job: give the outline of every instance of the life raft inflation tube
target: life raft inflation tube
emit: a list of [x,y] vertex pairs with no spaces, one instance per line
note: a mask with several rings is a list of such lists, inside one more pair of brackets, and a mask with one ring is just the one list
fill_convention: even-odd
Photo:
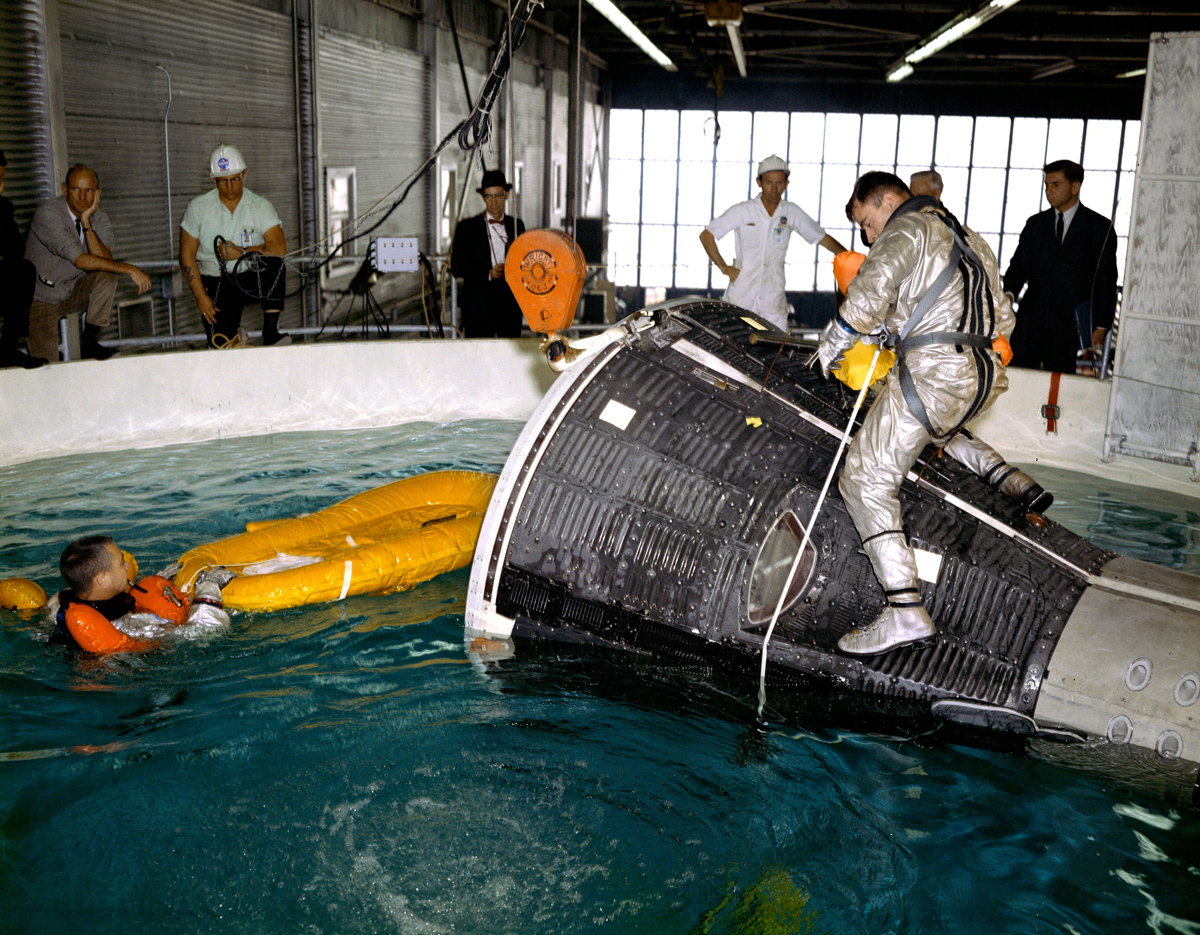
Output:
[[227,609],[266,611],[339,600],[354,595],[390,593],[405,590],[442,573],[466,566],[471,561],[483,516],[497,479],[494,475],[463,471],[443,471],[419,475],[358,494],[312,515],[270,524],[192,549],[179,558],[181,566],[173,582],[187,594],[201,570],[221,566],[237,574],[221,591]]

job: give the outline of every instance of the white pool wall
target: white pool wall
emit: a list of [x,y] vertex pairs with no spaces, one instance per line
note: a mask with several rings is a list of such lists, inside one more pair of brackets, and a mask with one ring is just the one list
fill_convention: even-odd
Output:
[[[115,357],[105,362],[79,361],[30,370],[0,369],[0,414],[4,427],[0,464],[13,464],[76,453],[158,447],[171,444],[276,433],[381,427],[419,421],[442,422],[476,418],[527,419],[555,378],[532,340],[492,340],[343,342]],[[1039,464],[1079,471],[1115,481],[1200,498],[1200,484],[1192,480],[1192,468],[1127,457],[1108,462],[1101,461],[1111,383],[1064,375],[1059,392],[1060,417],[1057,434],[1048,433],[1039,409],[1049,396],[1050,373],[1009,369],[1010,389],[972,428],[1011,461],[1036,468]]]

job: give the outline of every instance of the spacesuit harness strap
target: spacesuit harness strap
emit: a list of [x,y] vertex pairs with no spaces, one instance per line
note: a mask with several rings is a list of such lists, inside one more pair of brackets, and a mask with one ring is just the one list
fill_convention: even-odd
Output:
[[[983,275],[983,265],[974,251],[949,219],[935,213],[950,229],[955,242],[948,264],[922,297],[899,334],[887,336],[886,345],[895,351],[897,358],[897,374],[902,394],[909,409],[931,436],[937,437],[939,433],[933,427],[927,411],[919,396],[906,360],[906,351],[939,343],[990,350],[993,340],[986,334],[953,331],[937,332],[909,338],[909,334],[933,305],[948,285],[963,258]],[[945,434],[950,434],[976,414],[974,404],[965,418]],[[986,397],[986,393],[977,394],[977,402]]]

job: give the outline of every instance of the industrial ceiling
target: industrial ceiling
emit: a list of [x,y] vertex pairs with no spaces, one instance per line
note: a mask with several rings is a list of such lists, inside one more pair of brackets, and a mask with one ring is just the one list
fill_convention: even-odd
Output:
[[[742,4],[691,2],[684,0],[629,0],[616,4],[679,69],[673,73],[656,64],[585,0],[546,0],[559,31],[582,10],[583,46],[607,62],[616,106],[703,106],[802,109],[833,109],[1137,117],[1141,108],[1143,78],[1135,72],[1144,67],[1152,33],[1200,31],[1200,6],[1194,2],[1158,3],[1037,2],[1030,0],[891,2],[844,0],[772,0]],[[912,66],[912,73],[898,82],[886,79],[911,51],[957,19],[982,11],[986,22]],[[741,42],[746,76],[742,78],[732,47]]]

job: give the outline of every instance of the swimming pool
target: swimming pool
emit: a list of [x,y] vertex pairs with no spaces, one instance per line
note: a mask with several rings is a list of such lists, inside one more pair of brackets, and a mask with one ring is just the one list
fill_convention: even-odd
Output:
[[[1007,749],[957,746],[936,734],[905,738],[843,729],[835,713],[811,705],[765,733],[753,729],[754,689],[703,672],[595,649],[519,644],[515,657],[483,668],[463,651],[462,614],[468,568],[404,593],[272,614],[237,614],[229,633],[132,659],[88,662],[37,642],[39,626],[5,613],[0,648],[0,932],[378,932],[945,932],[1014,933],[1200,932],[1200,819],[1147,795]],[[57,587],[56,560],[67,540],[91,532],[111,533],[150,572],[196,543],[240,531],[246,521],[313,510],[392,479],[446,466],[498,472],[521,427],[516,422],[474,421],[330,433],[302,433],[57,459],[3,469],[3,572]],[[1107,547],[1196,572],[1200,567],[1200,518],[1193,508],[1044,469],[1034,473],[1060,498],[1050,515]]]

